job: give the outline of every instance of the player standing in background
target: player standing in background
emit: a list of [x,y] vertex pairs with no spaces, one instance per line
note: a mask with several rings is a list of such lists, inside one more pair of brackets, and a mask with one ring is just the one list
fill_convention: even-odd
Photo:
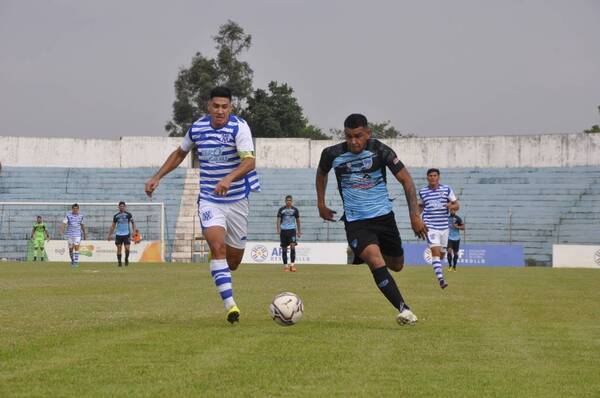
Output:
[[87,235],[85,226],[83,222],[84,218],[83,214],[79,213],[79,204],[73,203],[71,212],[68,212],[63,220],[60,234],[66,236],[68,242],[69,252],[72,267],[77,267],[79,264],[79,249],[81,240],[86,240]]
[[344,221],[348,243],[354,252],[356,264],[367,262],[376,284],[382,293],[394,307],[398,309],[397,322],[402,325],[412,325],[417,322],[417,318],[405,302],[393,277],[388,273],[388,268],[396,272],[401,271],[404,264],[404,253],[387,188],[386,166],[403,186],[408,207],[411,226],[416,236],[422,239],[426,236],[427,229],[419,215],[415,186],[408,171],[392,149],[376,139],[371,139],[371,132],[366,117],[360,114],[350,114],[344,122],[345,142],[325,148],[322,152],[316,176],[316,186],[319,214],[325,220],[334,221],[334,212],[325,205],[325,197],[328,173],[333,167],[338,183],[338,188],[344,204]]
[[[295,259],[296,255],[295,248],[297,244],[297,237],[301,238],[301,223],[298,209],[292,205],[293,203],[293,199],[291,195],[287,195],[285,199],[285,205],[279,209],[277,215],[276,228],[277,232],[280,236],[280,243],[282,251],[282,258],[284,266],[284,271],[296,272]],[[291,265],[288,267],[287,247],[290,246],[290,259]]]
[[38,214],[37,218],[37,222],[33,225],[31,237],[33,241],[34,254],[33,261],[36,261],[37,257],[39,256],[41,262],[44,258],[44,247],[45,241],[50,239],[46,225],[43,221],[42,216]]
[[433,268],[440,287],[444,290],[448,285],[444,278],[441,261],[445,256],[445,251],[448,241],[448,223],[449,211],[457,211],[460,207],[456,196],[450,187],[439,183],[440,170],[432,168],[427,171],[428,185],[419,190],[419,206],[422,212],[422,217],[428,229],[427,240],[431,251]]
[[448,269],[451,270],[456,271],[456,267],[459,255],[460,240],[461,240],[460,230],[465,230],[465,225],[462,219],[457,215],[455,210],[451,210],[448,219],[449,231],[447,251]]
[[[113,221],[106,240],[111,240],[112,233],[114,232],[116,226],[115,243],[117,250],[118,267],[122,267],[122,247],[125,246],[125,266],[129,265],[130,241],[131,231],[132,230],[135,231],[135,223],[132,214],[126,211],[126,205],[124,201],[118,203],[119,212],[113,216]],[[131,222],[131,230],[130,228],[130,224]]]
[[198,213],[203,233],[211,251],[210,269],[212,277],[226,309],[228,322],[233,323],[239,321],[240,313],[233,296],[231,273],[239,267],[244,253],[247,236],[249,205],[248,197],[251,191],[261,190],[255,166],[254,148],[250,128],[244,120],[232,114],[232,92],[227,87],[216,87],[211,91],[208,106],[209,114],[198,119],[189,129],[180,147],[171,154],[159,170],[145,185],[145,193],[150,197],[159,184],[161,178],[177,167],[185,158],[190,150],[195,147],[198,154],[200,173],[200,187],[198,199]]

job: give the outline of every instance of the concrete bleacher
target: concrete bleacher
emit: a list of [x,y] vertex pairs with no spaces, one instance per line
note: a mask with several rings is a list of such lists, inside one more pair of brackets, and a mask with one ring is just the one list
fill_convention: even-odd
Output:
[[[454,189],[461,203],[460,215],[466,220],[467,229],[462,242],[475,243],[510,243],[523,245],[528,263],[551,264],[552,243],[598,243],[600,220],[600,167],[573,167],[565,168],[454,169],[442,170],[441,181]],[[303,240],[308,241],[330,240],[342,242],[345,238],[343,223],[326,223],[319,218],[316,206],[316,196],[314,187],[315,169],[264,169],[260,171],[262,191],[251,199],[249,240],[278,240],[275,230],[276,210],[282,205],[286,194],[294,195],[294,203],[301,213]],[[403,242],[416,242],[408,220],[408,213],[402,187],[388,173],[388,185]],[[327,193],[327,205],[341,214],[343,210],[334,175],[330,172]],[[426,169],[416,168],[410,170],[418,190],[426,184]]]
[[[117,210],[117,203],[122,200],[129,202],[149,202],[144,192],[144,182],[157,170],[153,168],[69,168],[3,167],[0,179],[0,202],[113,202],[114,206],[101,209],[82,206],[81,211],[86,217],[85,223],[88,228],[88,239],[105,239],[112,220],[112,216]],[[26,256],[27,237],[30,233],[37,214],[43,214],[53,239],[58,237],[61,220],[70,206],[39,208],[35,206],[4,206],[0,211],[0,258],[21,259]],[[177,169],[162,180],[159,188],[153,198],[153,202],[165,202],[165,218],[166,260],[170,259],[175,237],[175,225],[177,221],[186,172],[186,169]],[[145,240],[160,239],[160,212],[153,209],[140,207],[133,215]]]
[[[461,202],[460,214],[468,225],[462,242],[473,243],[511,243],[524,245],[526,259],[531,263],[550,264],[553,243],[598,244],[600,233],[600,167],[571,167],[567,168],[466,168],[442,170],[441,181],[454,189]],[[114,168],[4,167],[0,176],[0,202],[112,202],[116,205],[101,214],[90,215],[87,221],[90,239],[104,239],[118,201],[145,202],[144,183],[155,172],[156,168]],[[263,168],[258,170],[262,192],[251,194],[248,240],[278,240],[275,230],[276,210],[284,204],[284,195],[291,194],[301,214],[303,241],[345,241],[343,222],[325,222],[317,215],[314,168],[291,169]],[[197,188],[197,171],[181,168],[165,176],[152,201],[166,203],[166,260],[190,261],[193,234],[188,231],[198,220],[194,217]],[[16,213],[0,208],[0,258],[21,259],[25,257],[26,240],[39,209],[29,208]],[[410,227],[404,193],[401,185],[388,172],[388,185],[403,242],[417,242]],[[330,172],[326,198],[328,206],[342,215],[343,209],[334,174]],[[51,234],[54,238],[67,208],[57,210],[49,225]],[[410,168],[417,189],[426,184],[425,168]],[[153,239],[157,232],[148,221],[148,231],[141,230],[146,239]],[[134,215],[138,224],[147,216],[142,212]]]

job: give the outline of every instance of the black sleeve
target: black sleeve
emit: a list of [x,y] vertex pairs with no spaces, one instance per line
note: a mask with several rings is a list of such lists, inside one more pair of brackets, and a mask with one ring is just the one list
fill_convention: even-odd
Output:
[[282,213],[283,207],[280,207],[277,213],[277,217],[281,218],[282,217]]
[[334,157],[333,155],[332,157],[332,147],[327,147],[322,151],[318,167],[322,172],[327,173],[331,170]]
[[299,212],[300,211],[296,208],[294,208],[295,212],[295,218],[299,218],[300,217]]
[[128,218],[129,221],[134,222],[134,221],[133,217],[131,213],[127,212]]
[[117,223],[118,222],[118,218],[117,217],[118,213],[114,215],[113,218],[113,223]]
[[379,150],[381,158],[383,162],[390,170],[394,175],[404,168],[404,164],[401,161],[397,156],[393,149],[384,144],[379,142],[380,146],[380,150]]
[[455,224],[459,226],[463,225],[463,220],[458,216],[456,216],[456,222]]

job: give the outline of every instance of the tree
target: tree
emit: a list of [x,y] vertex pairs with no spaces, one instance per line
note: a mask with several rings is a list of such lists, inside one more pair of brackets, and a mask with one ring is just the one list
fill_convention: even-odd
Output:
[[234,107],[241,110],[242,102],[252,93],[252,85],[253,71],[247,62],[240,61],[239,58],[242,52],[249,49],[251,45],[251,35],[245,33],[242,27],[229,19],[227,23],[221,26],[217,35],[212,38],[217,42],[216,48],[218,52],[216,60],[217,72],[217,84],[225,86],[231,89],[234,96]]
[[206,107],[211,89],[218,85],[225,85],[232,90],[234,107],[241,108],[252,90],[252,81],[253,71],[247,63],[239,60],[240,55],[251,47],[251,37],[235,22],[229,20],[220,27],[217,35],[213,37],[216,44],[217,59],[209,59],[199,52],[196,53],[189,68],[182,68],[179,72],[175,85],[176,98],[173,104],[172,120],[165,125],[165,130],[172,136],[183,136],[191,124],[206,112]]
[[[600,125],[594,125],[589,129],[584,130],[584,133],[589,133],[587,134],[594,133],[600,133]],[[600,106],[597,107],[599,114],[600,112]]]
[[293,89],[285,83],[281,84],[275,81],[271,81],[268,86],[268,92],[264,90],[260,89],[255,90],[253,95],[248,98],[247,106],[242,115],[252,128],[253,136],[258,137],[301,137],[307,126],[307,122],[303,115],[303,111],[297,100],[293,95]]
[[[372,138],[381,139],[389,139],[414,137],[414,134],[403,134],[392,125],[390,120],[379,123],[370,122],[369,126],[372,132]],[[331,136],[338,139],[344,139],[344,129],[334,128],[329,130]]]
[[372,137],[379,139],[388,139],[397,138],[402,135],[395,127],[391,125],[391,121],[390,120],[380,123],[368,123],[372,131]]
[[314,140],[327,140],[332,138],[328,135],[324,133],[323,132],[320,128],[315,126],[311,124],[307,124],[303,130],[301,136],[304,138],[308,138]]

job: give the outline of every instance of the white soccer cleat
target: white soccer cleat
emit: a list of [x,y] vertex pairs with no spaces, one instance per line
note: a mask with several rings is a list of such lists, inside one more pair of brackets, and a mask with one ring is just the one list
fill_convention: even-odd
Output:
[[409,309],[405,309],[397,315],[396,319],[399,325],[414,325],[418,320],[417,316],[410,310]]

